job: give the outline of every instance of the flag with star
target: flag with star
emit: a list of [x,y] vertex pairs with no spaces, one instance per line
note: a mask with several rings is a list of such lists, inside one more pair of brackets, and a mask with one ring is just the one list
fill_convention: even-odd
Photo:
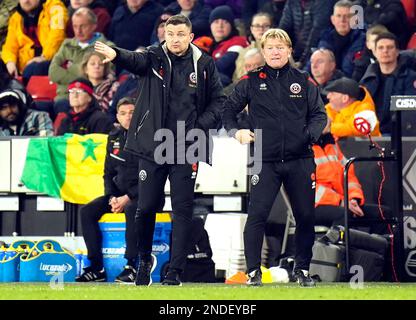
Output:
[[71,203],[84,204],[104,194],[104,183],[103,179],[104,165],[106,153],[107,135],[103,134],[90,134],[86,135],[66,134],[63,136],[56,137],[34,138],[31,139],[28,147],[26,161],[21,180],[27,188],[59,198]]

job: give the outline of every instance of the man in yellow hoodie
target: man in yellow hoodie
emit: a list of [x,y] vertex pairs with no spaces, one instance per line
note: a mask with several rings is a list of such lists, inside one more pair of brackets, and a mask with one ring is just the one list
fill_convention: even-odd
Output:
[[[375,118],[375,105],[369,92],[365,88],[361,86],[354,80],[344,77],[332,82],[324,89],[323,93],[327,95],[329,103],[325,106],[330,123],[330,132],[335,136],[339,137],[358,136],[364,135],[354,127],[355,116],[363,111],[372,111]],[[371,133],[372,136],[380,136],[378,119]]]
[[59,0],[20,0],[16,11],[10,18],[6,40],[2,48],[1,57],[6,64],[9,74],[14,77],[18,77],[20,73],[27,82],[32,75],[47,75],[50,61],[59,48],[62,42],[65,38],[65,28],[68,18],[67,10],[63,3]]

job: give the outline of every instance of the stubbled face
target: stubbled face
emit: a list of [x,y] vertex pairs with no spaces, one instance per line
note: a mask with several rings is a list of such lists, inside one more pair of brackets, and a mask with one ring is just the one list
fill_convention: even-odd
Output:
[[269,66],[273,68],[278,69],[282,67],[288,63],[291,53],[292,49],[285,43],[279,39],[274,38],[270,38],[266,40],[262,49],[262,52],[266,62]]
[[19,109],[17,104],[6,104],[1,107],[0,108],[0,118],[7,122],[11,123],[15,121],[17,118],[19,114]]
[[29,13],[36,9],[39,5],[40,4],[40,0],[19,0],[20,7],[21,7],[23,11]]
[[254,17],[250,27],[250,30],[253,36],[256,41],[260,41],[261,38],[266,31],[270,29],[272,23],[268,17],[266,16],[257,16],[255,17]]
[[230,35],[232,30],[232,26],[227,20],[221,19],[217,19],[212,22],[210,26],[212,34],[215,40],[218,42],[226,38]]
[[191,31],[189,27],[186,26],[186,24],[182,24],[176,25],[170,24],[165,27],[165,38],[167,47],[170,52],[174,54],[179,56],[184,54],[188,49],[194,37],[194,35]]
[[376,56],[377,60],[380,64],[389,64],[393,63],[397,61],[399,55],[399,51],[395,44],[394,40],[388,39],[381,39],[377,43],[376,42],[374,55]]
[[120,124],[124,129],[128,130],[130,125],[135,106],[132,104],[124,104],[120,106],[117,112],[117,119]]
[[104,78],[104,69],[105,69],[101,58],[97,55],[92,55],[89,59],[86,66],[85,67],[85,72],[88,78],[91,79],[96,79],[100,80]]

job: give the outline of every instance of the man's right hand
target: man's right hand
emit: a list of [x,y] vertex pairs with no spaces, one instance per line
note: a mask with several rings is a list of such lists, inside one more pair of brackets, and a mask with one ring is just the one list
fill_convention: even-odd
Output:
[[102,61],[104,64],[110,62],[115,59],[116,55],[117,55],[115,50],[109,46],[99,41],[96,41],[94,47],[95,51],[104,55],[105,59]]
[[255,141],[254,134],[254,133],[247,129],[241,129],[236,132],[234,137],[242,144],[248,144]]
[[13,78],[17,78],[18,76],[18,72],[16,64],[13,62],[11,61],[6,64],[6,65],[8,72]]

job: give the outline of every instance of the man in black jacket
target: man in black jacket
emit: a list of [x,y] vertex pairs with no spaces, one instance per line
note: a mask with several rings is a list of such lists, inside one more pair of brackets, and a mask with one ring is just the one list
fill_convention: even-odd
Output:
[[[111,47],[99,42],[95,43],[95,49],[107,58],[102,62],[114,61],[119,66],[139,75],[139,96],[136,108],[128,134],[126,148],[139,156],[139,196],[137,215],[139,238],[139,267],[135,285],[151,285],[150,275],[153,263],[151,255],[155,218],[157,207],[164,195],[164,186],[169,175],[173,211],[172,248],[169,270],[162,284],[167,285],[181,285],[180,275],[184,269],[186,258],[186,247],[191,231],[191,224],[193,209],[194,188],[198,165],[198,161],[211,162],[212,148],[208,148],[211,140],[207,134],[210,129],[216,129],[220,121],[223,102],[225,98],[216,68],[213,60],[191,43],[193,39],[192,26],[188,18],[178,14],[168,19],[165,26],[165,42],[157,47],[150,47],[139,53]],[[194,133],[198,135],[196,141]],[[174,145],[174,150],[169,149]]]
[[119,101],[117,108],[117,118],[121,126],[111,131],[108,138],[104,172],[105,195],[96,199],[84,206],[81,210],[81,220],[84,239],[88,250],[88,257],[91,262],[91,266],[84,269],[83,273],[75,279],[78,282],[95,282],[106,281],[106,273],[103,266],[102,243],[102,235],[98,225],[98,221],[103,214],[110,212],[118,213],[125,212],[126,220],[126,249],[125,256],[127,263],[124,270],[116,279],[117,282],[133,282],[136,276],[137,236],[134,225],[138,194],[138,178],[137,174],[138,170],[138,158],[130,153],[124,151],[124,147],[134,108],[134,100],[130,98],[124,98]]
[[[247,220],[244,232],[244,243],[247,268],[249,278],[246,284],[257,286],[262,284],[260,267],[262,246],[266,222],[275,199],[283,182],[288,194],[296,221],[295,243],[296,247],[294,277],[303,286],[313,286],[314,284],[308,273],[314,239],[314,228],[315,166],[311,145],[319,138],[327,120],[323,103],[320,97],[318,88],[310,82],[307,74],[290,66],[289,59],[292,52],[292,43],[287,33],[281,29],[270,29],[262,36],[261,45],[266,64],[264,67],[251,72],[240,80],[232,94],[227,98],[223,119],[225,127],[241,144],[253,143],[255,149],[262,148],[262,156],[254,156],[255,163],[261,163],[261,172],[252,172],[250,200]],[[253,128],[234,131],[238,127],[236,116],[248,104],[249,122]],[[253,168],[260,168],[257,164]]]

